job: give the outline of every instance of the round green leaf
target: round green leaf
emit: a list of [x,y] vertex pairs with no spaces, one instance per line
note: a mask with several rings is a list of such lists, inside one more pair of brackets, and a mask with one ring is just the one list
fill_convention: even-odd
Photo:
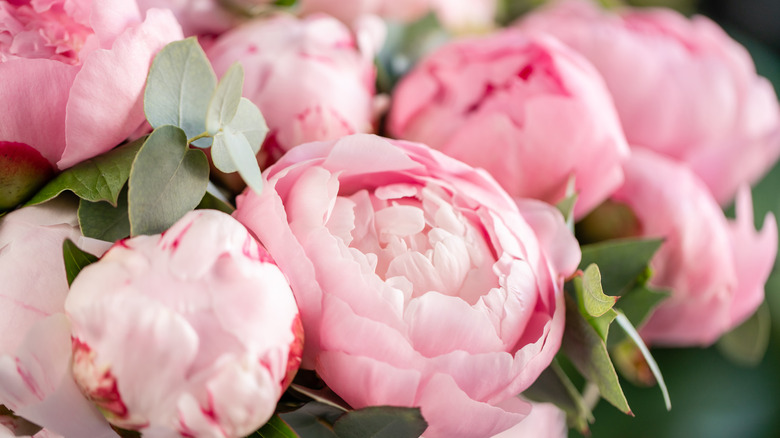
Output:
[[226,72],[220,80],[209,102],[206,114],[205,126],[208,133],[213,136],[232,120],[236,114],[241,98],[243,86],[244,74],[242,66],[238,63],[234,63]]
[[237,133],[228,127],[226,127],[215,136],[211,150],[213,163],[220,171],[228,173],[238,171],[245,183],[257,193],[260,193],[262,189],[262,176],[256,160],[255,153],[252,149],[246,137],[241,133]]

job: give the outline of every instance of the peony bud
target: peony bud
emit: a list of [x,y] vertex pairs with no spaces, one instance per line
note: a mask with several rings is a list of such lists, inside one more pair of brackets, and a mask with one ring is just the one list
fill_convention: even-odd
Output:
[[101,260],[85,268],[74,282],[66,303],[66,310],[72,321],[73,373],[78,384],[112,424],[129,429],[139,430],[146,436],[167,436],[175,433],[192,437],[244,437],[264,424],[274,412],[276,403],[297,369],[302,349],[302,331],[295,301],[286,279],[265,251],[243,226],[226,214],[210,210],[197,210],[186,215],[162,235],[140,236],[117,242]]

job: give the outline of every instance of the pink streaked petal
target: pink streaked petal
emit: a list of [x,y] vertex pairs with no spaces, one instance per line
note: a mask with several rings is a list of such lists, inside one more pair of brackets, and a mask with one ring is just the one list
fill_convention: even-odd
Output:
[[[0,140],[18,142],[28,144],[37,150],[54,165],[59,160],[65,148],[65,109],[69,92],[79,67],[52,60],[40,59],[10,59],[0,64],[0,101],[6,103],[0,111],[2,122],[0,126]],[[30,84],[47,84],[40,87],[31,87]]]
[[423,417],[427,419],[430,425],[424,434],[426,438],[472,438],[476,436],[490,436],[503,431],[513,426],[527,416],[531,409],[530,404],[512,396],[498,405],[492,405],[471,399],[457,386],[452,377],[442,374],[437,374],[431,377],[421,392],[417,402],[422,409]]
[[318,356],[316,370],[329,387],[354,408],[378,405],[404,406],[409,407],[415,406],[415,398],[422,376],[418,370],[396,368],[384,362],[361,356],[352,356],[346,353],[337,351],[325,351]]
[[150,64],[154,55],[167,43],[182,38],[181,30],[170,11],[150,10],[145,21],[139,26],[127,30],[118,37],[110,50],[99,49],[90,54],[74,81],[67,104],[65,120],[66,147],[57,166],[63,169],[111,149],[123,141],[144,122],[142,94]]

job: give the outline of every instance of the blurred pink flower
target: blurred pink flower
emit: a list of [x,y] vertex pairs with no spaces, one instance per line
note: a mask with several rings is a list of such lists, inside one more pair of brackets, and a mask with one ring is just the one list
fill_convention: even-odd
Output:
[[491,438],[566,438],[568,435],[568,427],[566,421],[566,415],[561,409],[550,403],[531,403],[532,408],[528,416],[515,426]]
[[327,13],[348,24],[352,24],[363,15],[368,14],[377,15],[389,20],[409,22],[422,18],[427,12],[433,12],[445,27],[455,30],[467,30],[488,28],[493,26],[498,4],[498,0],[300,0],[301,12],[305,14],[316,13]]
[[443,46],[420,63],[399,84],[394,94],[388,129],[395,136],[425,143],[473,166],[484,168],[514,197],[540,199],[554,204],[565,198],[568,182],[573,175],[578,198],[574,213],[579,218],[604,200],[622,181],[621,161],[628,155],[628,147],[611,99],[599,75],[585,59],[551,38],[530,38],[521,33],[509,30],[483,38],[461,40]]
[[702,181],[685,166],[651,151],[635,149],[625,168],[626,183],[612,196],[612,200],[629,206],[638,220],[642,236],[664,238],[664,243],[651,261],[653,272],[650,285],[671,290],[672,295],[660,305],[640,331],[646,342],[656,345],[686,346],[709,345],[750,316],[764,300],[764,284],[772,268],[777,250],[777,227],[774,216],[767,214],[761,232],[754,230],[752,205],[748,188],[743,188],[737,199],[737,219],[728,221]]
[[67,314],[71,318],[74,350],[73,371],[76,381],[84,392],[114,425],[158,436],[177,434],[192,437],[244,437],[263,425],[273,414],[277,402],[299,366],[303,336],[295,300],[284,276],[246,229],[228,215],[212,210],[197,210],[186,215],[162,235],[140,236],[118,242],[97,262],[85,268],[74,282],[65,304]]
[[170,11],[149,10],[144,21],[134,0],[71,0],[0,2],[0,101],[15,103],[6,105],[0,111],[0,141],[24,143],[36,150],[53,165],[63,169],[111,149],[123,141],[145,121],[142,104],[142,93],[151,59],[167,43],[181,38],[180,28]]
[[607,12],[588,0],[560,1],[529,15],[519,25],[521,30],[551,33],[590,60],[603,77],[613,96],[629,145],[648,148],[688,165],[704,181],[719,203],[726,204],[731,201],[740,185],[754,182],[770,168],[780,153],[780,112],[774,90],[767,80],[757,75],[749,53],[708,18],[699,15],[689,19],[669,9],[619,9],[617,13]]
[[117,437],[98,411],[81,394],[70,374],[71,347],[70,336],[70,324],[64,313],[64,304],[68,289],[63,259],[63,241],[70,237],[80,248],[97,255],[102,254],[110,244],[82,237],[78,227],[75,203],[62,199],[57,199],[38,206],[26,207],[12,212],[0,219],[0,297],[0,367],[0,403],[25,419],[69,437]]
[[259,107],[271,130],[260,153],[262,167],[275,161],[286,151],[299,144],[310,141],[335,139],[348,134],[373,131],[375,68],[373,62],[374,46],[366,39],[354,36],[346,26],[331,17],[319,15],[300,20],[290,15],[280,14],[267,19],[254,20],[222,35],[207,52],[217,74],[221,76],[237,60],[245,70],[244,95]]
[[559,350],[564,320],[562,281],[576,269],[581,253],[557,209],[532,199],[515,202],[486,174],[422,145],[362,134],[327,142],[308,143],[292,150],[264,173],[267,181],[261,196],[247,190],[239,199],[235,217],[255,233],[291,280],[308,336],[303,366],[314,367],[330,388],[355,408],[373,405],[420,406],[429,426],[424,435],[429,438],[489,436],[515,425],[527,412],[530,405],[514,396],[531,384]]
[[[223,7],[222,3],[227,4],[231,1],[221,0],[135,0],[142,13],[153,8],[168,9],[172,11],[180,25],[185,36],[221,34],[239,23],[239,17]],[[231,0],[235,3],[239,0]]]

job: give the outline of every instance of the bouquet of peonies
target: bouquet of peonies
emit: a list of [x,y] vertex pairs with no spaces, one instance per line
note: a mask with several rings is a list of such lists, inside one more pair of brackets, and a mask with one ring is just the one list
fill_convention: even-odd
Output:
[[[759,316],[777,250],[777,225],[770,213],[755,227],[750,189],[780,157],[780,107],[770,82],[757,75],[749,53],[706,17],[688,18],[666,9],[610,8],[589,0],[551,1],[527,13],[510,0],[9,0],[0,6],[0,223],[0,437],[390,438],[564,437],[569,429],[587,431],[599,398],[631,415],[620,381],[659,385],[668,410],[671,406],[664,379],[647,346],[708,346]],[[728,219],[722,210],[736,199],[736,218]],[[742,343],[756,342],[757,333],[743,331]]]

